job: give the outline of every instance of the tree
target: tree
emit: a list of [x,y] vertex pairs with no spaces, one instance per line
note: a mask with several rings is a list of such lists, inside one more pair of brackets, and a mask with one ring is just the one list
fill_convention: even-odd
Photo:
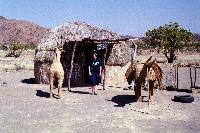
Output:
[[146,37],[145,42],[146,42],[148,46],[150,46],[154,48],[159,52],[162,50],[163,54],[167,57],[168,61],[168,63],[173,63],[173,61],[175,58],[175,50],[181,49],[182,48],[187,45],[187,43],[191,41],[193,35],[191,32],[179,27],[179,24],[177,23],[169,23],[171,24],[166,24],[163,26],[159,26],[161,27],[152,30],[148,30],[146,33]]
[[192,46],[194,46],[196,48],[197,52],[200,52],[200,34],[194,34],[192,41]]

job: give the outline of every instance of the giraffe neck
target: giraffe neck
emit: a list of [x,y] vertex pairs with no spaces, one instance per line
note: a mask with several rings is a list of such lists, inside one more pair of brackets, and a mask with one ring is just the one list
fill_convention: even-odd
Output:
[[56,53],[54,59],[53,63],[54,62],[60,62],[60,55]]

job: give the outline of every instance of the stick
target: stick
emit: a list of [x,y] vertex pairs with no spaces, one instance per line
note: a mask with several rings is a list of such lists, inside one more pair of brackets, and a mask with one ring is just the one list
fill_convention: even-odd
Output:
[[70,67],[71,65],[70,71],[68,77],[68,91],[71,91],[70,86],[70,82],[73,69],[74,55],[77,43],[75,41],[75,46],[74,44],[72,55],[71,63]]
[[147,84],[148,96],[148,110],[150,107],[150,96],[149,83],[149,68],[147,68]]
[[192,72],[191,67],[189,67],[190,71],[190,76],[191,88],[191,93],[192,91],[193,86],[192,77]]
[[133,42],[134,47],[133,60],[136,60],[137,49],[137,45]]
[[105,60],[107,53],[107,48],[106,46],[106,51],[104,55],[104,59],[103,63],[104,71],[103,70],[104,74],[103,85],[103,90],[105,90],[105,86],[106,76],[106,69]]
[[178,83],[179,85],[178,76],[178,70],[179,66],[177,66],[177,72],[176,70],[177,77],[176,75],[177,79],[177,83],[176,92],[178,89]]
[[174,67],[175,71],[175,85],[172,86],[175,88],[177,88],[177,66]]
[[196,72],[196,66],[195,69],[195,79],[194,84],[194,88],[196,88],[196,77],[197,79]]

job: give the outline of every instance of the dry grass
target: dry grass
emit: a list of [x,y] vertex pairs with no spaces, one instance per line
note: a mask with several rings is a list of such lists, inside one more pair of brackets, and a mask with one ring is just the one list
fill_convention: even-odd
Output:
[[34,67],[34,52],[33,50],[23,51],[22,55],[21,56],[17,58],[13,57],[6,57],[6,56],[8,53],[8,51],[6,51],[0,50],[0,71],[13,70],[32,70],[34,69],[33,65]]

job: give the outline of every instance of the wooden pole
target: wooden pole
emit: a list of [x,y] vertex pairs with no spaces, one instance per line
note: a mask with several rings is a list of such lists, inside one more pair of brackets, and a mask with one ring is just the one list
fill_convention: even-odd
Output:
[[133,54],[132,61],[135,60],[136,60],[137,50],[137,46],[133,41],[134,49],[134,53]]
[[149,68],[147,68],[147,84],[148,96],[148,110],[150,107],[150,96],[149,83]]
[[172,86],[175,88],[177,87],[177,66],[174,67],[175,73],[175,85]]
[[70,67],[70,71],[68,77],[68,91],[71,91],[70,86],[70,82],[73,69],[74,56],[77,43],[75,42],[73,49],[71,61]]
[[178,77],[178,70],[179,66],[177,66],[176,76],[177,74],[176,79],[177,77],[177,81],[176,92],[178,89],[179,82]]
[[196,88],[196,77],[197,79],[196,72],[196,68],[198,67],[194,67],[195,69],[195,79],[194,84],[194,88]]
[[[132,43],[132,47],[131,60],[131,68],[134,69],[132,68],[136,66],[133,66],[133,63],[136,59],[137,50],[137,46],[133,41]],[[131,85],[132,85],[131,88],[132,86],[131,90],[133,88],[134,90],[135,82],[136,79],[133,79]],[[134,53],[133,50],[133,46],[134,48]]]
[[193,86],[192,77],[192,71],[191,66],[189,67],[190,71],[190,76],[191,88],[191,93],[192,91]]
[[104,68],[103,73],[104,73],[103,76],[104,74],[103,85],[103,90],[105,90],[105,86],[106,76],[106,65],[105,61],[107,53],[107,48],[106,46],[106,51],[105,51],[103,65]]
[[194,66],[194,84],[192,85],[194,85],[192,89],[192,93],[193,95],[197,92],[195,90],[196,88],[196,68],[198,68]]
[[82,56],[81,68],[82,68],[81,78],[82,76],[81,84],[84,85],[85,85],[85,81],[82,79],[85,79],[85,70],[84,66],[85,62],[85,55],[83,51],[81,56]]

